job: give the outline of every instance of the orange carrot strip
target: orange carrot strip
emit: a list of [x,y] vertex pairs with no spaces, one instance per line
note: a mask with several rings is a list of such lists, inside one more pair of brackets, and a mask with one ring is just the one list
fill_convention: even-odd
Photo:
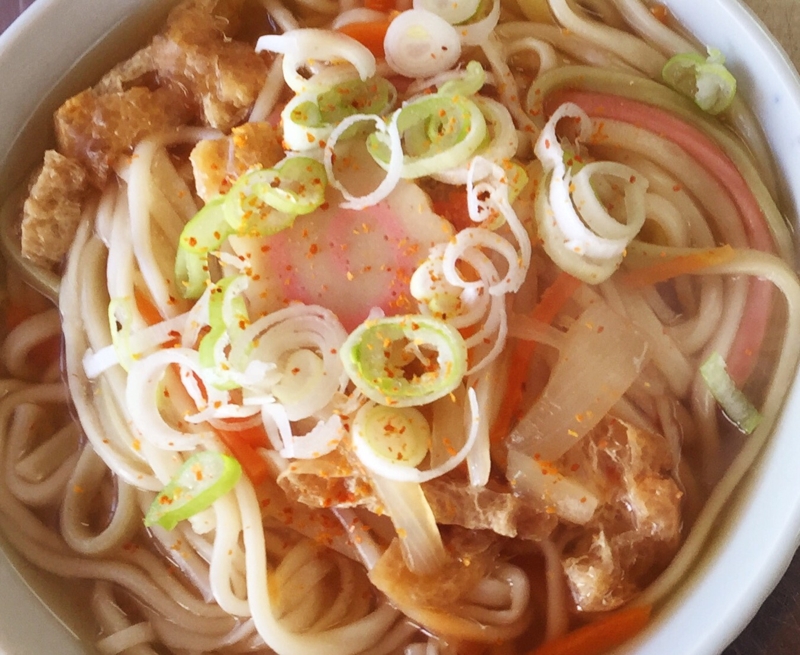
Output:
[[375,57],[381,58],[385,56],[384,47],[384,40],[391,20],[380,20],[375,21],[357,22],[345,24],[338,28],[338,31],[354,39],[369,49]]
[[240,437],[238,431],[233,431],[217,430],[218,435],[234,457],[239,461],[245,473],[254,485],[258,485],[268,478],[269,474],[269,469],[267,463],[250,443]]
[[378,11],[387,12],[391,11],[395,9],[395,0],[365,0],[364,4],[365,8],[366,8]]
[[[225,430],[225,432],[230,434],[232,438],[236,438],[254,447],[260,447],[269,448],[271,445],[266,431],[263,425],[256,425],[240,430]],[[234,425],[240,421],[237,419],[228,419],[223,422],[230,425]]]
[[436,196],[432,200],[432,204],[434,212],[446,219],[458,230],[464,229],[474,225],[469,216],[466,187],[460,186],[448,186],[448,188]]
[[650,618],[652,607],[648,605],[642,605],[624,609],[604,617],[565,635],[544,644],[535,650],[531,651],[529,655],[600,655],[627,641],[643,630]]
[[653,264],[628,270],[621,277],[622,283],[629,288],[636,289],[656,284],[682,275],[695,273],[709,267],[728,262],[734,258],[736,252],[729,244],[721,247],[701,250],[695,253],[679,256],[664,260],[660,260]]
[[[512,358],[513,366],[509,372],[504,400],[490,434],[491,443],[498,443],[506,437],[518,416],[529,366],[536,348],[536,342],[531,340],[520,340],[517,344]],[[562,271],[554,282],[542,295],[538,303],[532,311],[531,318],[548,324],[552,322],[581,284],[580,280]]]
[[137,308],[142,317],[148,325],[154,325],[163,321],[164,320],[155,304],[141,291],[136,287],[134,291],[134,296]]

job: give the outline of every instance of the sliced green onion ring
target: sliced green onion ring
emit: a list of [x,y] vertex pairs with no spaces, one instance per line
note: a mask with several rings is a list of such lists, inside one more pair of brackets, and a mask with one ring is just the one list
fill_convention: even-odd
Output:
[[420,315],[400,315],[367,320],[352,332],[343,345],[340,353],[347,374],[359,390],[369,399],[386,406],[403,407],[424,405],[450,393],[459,385],[467,369],[467,349],[463,338],[457,330],[446,322],[437,318]]
[[[478,106],[472,99],[462,96],[447,96],[436,94],[432,96],[425,96],[410,102],[397,112],[394,117],[401,138],[404,156],[401,177],[411,179],[433,174],[462,165],[480,148],[487,134],[486,119]],[[367,140],[368,149],[374,160],[384,169],[388,168],[393,153],[387,134],[375,131]]]
[[241,235],[254,236],[270,236],[292,225],[296,216],[311,213],[325,201],[325,191],[327,180],[324,167],[317,161],[308,157],[289,157],[273,168],[250,171],[237,180],[225,197],[225,218],[230,226]]
[[184,226],[179,241],[179,247],[176,258],[175,267],[176,282],[184,297],[192,299],[199,298],[205,289],[208,278],[208,254],[218,250],[233,230],[225,219],[225,197],[221,196],[210,201]]
[[[354,447],[357,455],[364,466],[377,476],[398,482],[407,482],[422,484],[447,474],[465,461],[474,448],[480,431],[480,417],[476,394],[474,388],[469,388],[466,395],[469,405],[469,413],[465,412],[466,438],[459,450],[437,465],[423,470],[419,468],[399,463],[393,459],[387,459],[386,454],[392,455],[384,443],[382,448],[379,443],[385,432],[383,425],[390,413],[409,410],[409,408],[390,408],[368,405],[361,408],[357,414],[351,432]],[[412,446],[414,457],[418,457],[424,448],[422,464],[429,449],[429,445],[422,446],[422,439],[425,428],[415,424],[414,428],[420,431],[414,438],[420,442]],[[405,415],[409,423],[417,421]],[[372,417],[374,411],[378,412],[376,420]],[[385,414],[379,410],[386,410]]]
[[[377,76],[363,81],[357,77],[344,80],[322,89],[315,89],[296,96],[287,104],[281,114],[281,119],[284,130],[284,140],[290,149],[300,152],[323,146],[338,123],[350,116],[358,114],[367,115],[383,115],[393,108],[398,91],[384,78]],[[342,136],[346,139],[358,130],[354,129]]]
[[719,353],[713,352],[700,368],[700,372],[709,390],[726,415],[746,434],[751,434],[761,421],[763,417],[755,407],[735,384],[727,370],[725,361]]
[[168,530],[172,530],[180,521],[188,519],[211,506],[214,502],[230,491],[241,477],[242,469],[238,461],[233,457],[212,451],[201,451],[192,455],[178,470],[175,475],[154,500],[144,518],[145,526],[150,527],[157,524]]
[[375,463],[384,466],[414,468],[421,464],[427,455],[431,436],[430,426],[424,415],[415,407],[390,407],[371,403],[361,407],[353,420],[352,431],[353,444],[357,456],[373,471]]
[[414,0],[412,6],[416,9],[425,9],[438,15],[452,25],[456,25],[466,22],[476,14],[480,4],[480,0]]
[[210,294],[208,323],[211,329],[202,339],[199,346],[200,365],[209,371],[209,379],[217,388],[228,390],[242,386],[234,377],[235,372],[229,364],[226,350],[235,336],[241,334],[249,324],[249,317],[244,299],[242,295],[248,284],[248,277],[243,275],[225,277],[210,289]]
[[692,99],[704,111],[713,115],[720,113],[729,107],[735,96],[737,85],[736,79],[724,65],[725,59],[719,50],[709,47],[707,59],[696,53],[684,53],[676,55],[669,59],[662,69],[662,78],[671,87],[680,93]]

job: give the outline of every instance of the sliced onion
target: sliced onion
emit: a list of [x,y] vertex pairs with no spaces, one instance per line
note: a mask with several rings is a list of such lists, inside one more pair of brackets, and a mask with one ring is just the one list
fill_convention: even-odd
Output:
[[419,484],[387,479],[375,474],[371,479],[372,486],[389,514],[398,535],[404,561],[409,570],[419,575],[431,574],[437,571],[448,560],[435,517]]
[[[329,183],[340,191],[346,200],[341,206],[348,209],[360,210],[378,203],[390,195],[400,180],[403,167],[403,153],[401,140],[397,125],[397,118],[400,112],[395,112],[387,124],[380,117],[360,114],[349,117],[342,121],[331,133],[327,141],[324,151],[324,164]],[[350,127],[362,121],[370,121],[375,123],[379,132],[385,135],[390,152],[389,161],[385,168],[387,174],[378,187],[371,192],[363,196],[355,196],[337,179],[333,167],[334,149],[337,141]]]
[[[564,162],[565,154],[556,134],[557,123],[564,117],[577,117],[580,121],[581,139],[587,135],[591,121],[579,107],[566,102],[555,111],[537,139],[535,151],[545,170],[546,192],[540,202],[540,209],[535,214],[546,252],[566,271],[587,282],[596,283],[603,281],[618,267],[626,248],[645,222],[645,196],[649,182],[634,169],[616,162],[592,162],[582,166],[575,174]],[[624,191],[625,222],[619,221],[611,215],[598,197],[591,178],[596,175],[611,176]],[[586,270],[583,260],[598,265],[593,269]]]
[[367,48],[347,35],[335,31],[309,28],[290,31],[280,35],[266,35],[259,38],[256,45],[256,52],[269,51],[284,54],[283,65],[284,75],[287,85],[298,94],[309,89],[308,81],[298,73],[299,69],[307,66],[312,61],[321,61],[336,63],[344,60],[353,65],[363,81],[375,74],[376,66],[375,58]]
[[508,461],[506,475],[516,494],[522,495],[537,505],[544,511],[553,512],[560,517],[570,522],[583,525],[591,519],[598,505],[598,498],[586,487],[578,481],[564,475],[548,462],[536,461],[529,456],[512,449],[508,453]]
[[576,320],[568,331],[557,362],[541,396],[526,413],[509,436],[512,447],[529,456],[551,462],[558,459],[585,436],[608,412],[625,393],[641,372],[647,360],[648,346],[646,339],[631,322],[617,314],[604,302],[598,301],[587,308]]
[[315,427],[304,435],[292,437],[292,448],[285,448],[280,451],[281,456],[296,459],[315,459],[331,452],[339,445],[345,433],[341,416],[333,415],[325,421],[319,421]]
[[[203,435],[175,429],[165,421],[160,412],[160,383],[167,368],[175,364],[179,365],[183,380],[185,375],[202,377],[202,371],[197,352],[189,349],[173,348],[158,351],[137,361],[132,365],[128,375],[126,390],[126,402],[129,413],[137,429],[145,439],[162,450],[175,451],[191,451],[203,440]],[[209,387],[207,401],[210,404],[227,402],[227,394]]]
[[413,9],[402,12],[391,23],[385,37],[384,46],[386,61],[395,72],[410,78],[427,77],[452,68],[458,61],[461,54],[461,42],[458,31],[449,23],[438,15],[424,9]]

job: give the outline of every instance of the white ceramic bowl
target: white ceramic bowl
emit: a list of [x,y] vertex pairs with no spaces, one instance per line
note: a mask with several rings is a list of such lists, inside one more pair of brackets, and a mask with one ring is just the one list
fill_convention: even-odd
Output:
[[[775,433],[724,513],[701,559],[644,635],[619,651],[641,655],[710,655],[720,652],[745,626],[786,569],[800,539],[800,486],[797,473],[800,445],[792,427],[800,424],[800,388],[795,384]],[[88,85],[114,62],[128,54],[154,30],[170,3],[159,0],[38,0],[0,39],[0,200],[22,181],[50,140],[50,116],[63,99]],[[781,172],[782,208],[796,220],[800,206],[800,79],[784,53],[756,17],[736,0],[666,0],[672,11],[700,40],[722,49],[739,83],[739,89],[760,120]],[[48,653],[79,655],[94,652],[80,637],[88,638],[84,608],[69,594],[81,585],[65,584],[31,569],[15,553],[9,553],[0,537],[0,621],[0,651],[9,655]]]

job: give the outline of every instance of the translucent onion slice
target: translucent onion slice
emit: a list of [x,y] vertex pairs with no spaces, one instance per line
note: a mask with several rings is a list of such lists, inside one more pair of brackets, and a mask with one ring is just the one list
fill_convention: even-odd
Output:
[[163,395],[160,383],[167,369],[174,364],[180,368],[182,381],[195,401],[202,403],[202,408],[219,403],[220,406],[229,403],[227,393],[215,390],[210,384],[205,398],[197,386],[197,379],[202,379],[203,371],[196,351],[183,348],[173,348],[157,351],[133,363],[128,375],[126,389],[126,402],[128,411],[137,429],[146,440],[162,450],[173,451],[192,451],[203,440],[203,434],[176,429],[166,422],[159,411],[162,401]]
[[409,570],[419,575],[432,574],[441,568],[448,558],[435,517],[419,484],[392,480],[376,475],[371,478],[372,485],[391,518],[398,535],[404,561]]
[[262,379],[252,374],[243,384],[243,402],[247,405],[258,405],[273,402],[280,396],[282,410],[290,421],[302,420],[321,410],[330,403],[336,393],[344,390],[348,378],[339,357],[339,350],[347,335],[337,317],[324,307],[298,304],[272,313],[257,320],[247,327],[231,345],[229,360],[232,369],[248,373],[255,364],[253,372],[258,373],[259,365],[276,367],[271,375]]
[[298,70],[308,65],[313,61],[336,63],[343,61],[349,62],[357,71],[362,80],[372,77],[376,70],[375,58],[369,50],[357,41],[339,32],[328,30],[305,28],[290,31],[280,35],[265,35],[258,39],[255,52],[268,51],[284,54],[283,65],[284,76],[287,84],[295,93],[301,93],[309,89],[308,81],[299,74]]
[[341,417],[337,415],[333,415],[325,421],[319,421],[316,426],[304,435],[292,436],[292,448],[285,448],[280,451],[281,456],[288,458],[301,459],[315,459],[331,452],[337,447],[346,433]]
[[542,394],[526,413],[511,433],[510,440],[512,447],[532,457],[551,462],[555,461],[576,444],[599,422],[625,393],[641,372],[648,358],[648,344],[644,336],[630,321],[616,313],[604,302],[598,302],[589,306],[576,320],[567,333],[557,362]]
[[387,20],[387,14],[377,10],[364,7],[357,7],[343,11],[338,14],[331,24],[331,29],[336,30],[348,24],[356,23],[382,21]]
[[458,31],[442,17],[424,9],[413,9],[402,12],[391,23],[385,37],[384,47],[387,64],[398,74],[411,78],[430,76],[452,68],[458,61],[461,54],[461,42]]
[[578,481],[564,475],[558,469],[548,462],[538,461],[514,449],[508,451],[508,459],[506,475],[515,493],[527,498],[544,511],[553,512],[560,517],[570,522],[582,525],[591,520],[599,503],[598,498],[586,487]]
[[420,315],[400,315],[367,320],[349,335],[340,352],[345,371],[356,386],[365,396],[377,403],[388,406],[403,407],[423,405],[449,394],[460,384],[467,368],[467,349],[461,334],[448,323],[437,318]]

